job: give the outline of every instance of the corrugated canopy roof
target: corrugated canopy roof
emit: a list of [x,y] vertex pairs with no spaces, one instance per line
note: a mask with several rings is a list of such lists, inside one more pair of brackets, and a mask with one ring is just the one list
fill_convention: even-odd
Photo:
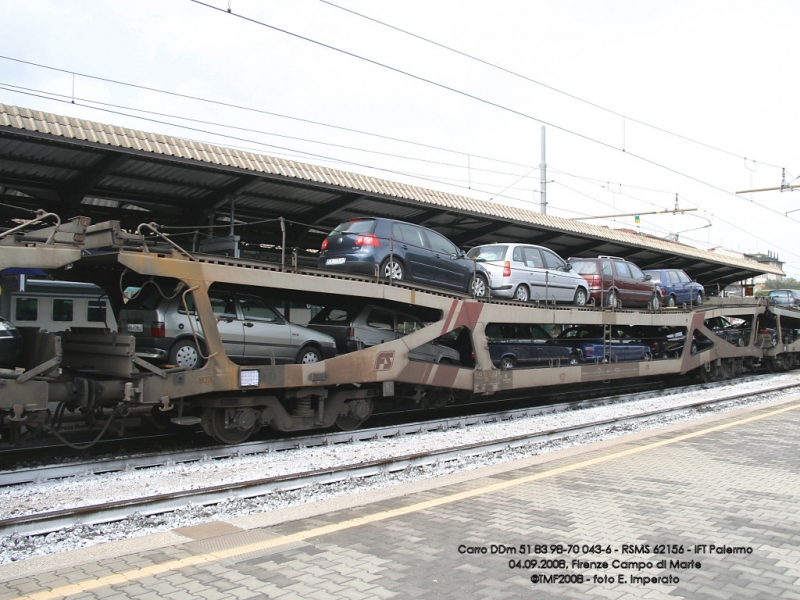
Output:
[[[281,216],[287,219],[287,246],[317,249],[325,233],[343,220],[360,216],[381,216],[415,222],[440,231],[463,247],[498,241],[517,241],[545,245],[565,257],[606,254],[628,257],[644,269],[670,266],[683,269],[701,283],[722,285],[764,273],[784,275],[778,268],[739,258],[720,255],[665,240],[597,226],[415,186],[209,144],[0,104],[0,197],[5,204],[25,209],[42,209],[59,214],[63,219],[78,215],[90,216],[94,221],[116,219],[129,229],[145,221],[167,226],[204,226],[228,217],[231,199],[235,199],[235,219],[252,225],[235,227],[245,243],[280,243],[278,224],[270,220]],[[26,215],[7,206],[0,208],[0,216],[5,224]]]

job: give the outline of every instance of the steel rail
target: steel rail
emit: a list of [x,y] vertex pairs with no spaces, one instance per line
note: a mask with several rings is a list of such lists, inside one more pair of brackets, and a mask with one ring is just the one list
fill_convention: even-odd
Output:
[[761,396],[778,391],[800,387],[800,384],[788,384],[765,390],[729,395],[721,398],[697,401],[666,409],[642,412],[631,416],[606,419],[535,433],[512,436],[486,442],[478,442],[450,448],[317,470],[195,489],[111,502],[95,505],[26,515],[0,520],[0,536],[45,534],[78,524],[93,525],[121,520],[135,513],[146,516],[173,511],[185,507],[189,504],[212,505],[233,497],[250,498],[280,491],[288,491],[314,484],[330,484],[353,478],[362,478],[456,460],[460,458],[493,453],[593,432],[618,425],[631,424],[655,417],[672,416],[729,402],[746,397]]
[[[313,447],[338,444],[472,426],[478,424],[535,416],[638,400],[657,392],[659,389],[607,396],[519,409],[414,422],[405,424],[367,428],[343,432],[331,432],[277,440],[247,442],[234,446],[223,446],[193,450],[165,451],[121,458],[100,459],[96,458],[62,464],[46,465],[12,470],[0,471],[0,488],[15,485],[81,476],[159,467],[168,464],[181,464],[297,449],[303,447]],[[697,385],[670,388],[676,394],[689,392],[701,387]],[[718,382],[718,386],[725,386],[726,382]],[[706,390],[710,384],[702,384]]]

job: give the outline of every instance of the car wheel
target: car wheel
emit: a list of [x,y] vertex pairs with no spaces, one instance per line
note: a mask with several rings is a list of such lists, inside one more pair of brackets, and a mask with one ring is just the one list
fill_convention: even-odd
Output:
[[512,357],[504,357],[501,361],[500,366],[501,370],[511,370],[516,368],[517,364],[516,360]]
[[666,305],[666,306],[670,307],[674,307],[677,305],[677,301],[675,295],[670,295],[667,300]]
[[621,303],[618,298],[617,292],[615,290],[611,290],[607,296],[607,306],[613,308],[621,308]]
[[654,311],[658,311],[660,309],[661,305],[660,297],[659,297],[658,293],[654,293],[651,300],[650,304],[650,308]]
[[528,287],[524,284],[520,284],[516,289],[513,297],[521,302],[528,302],[530,297]]
[[485,279],[480,275],[476,275],[471,279],[470,284],[470,289],[472,293],[475,297],[482,298],[487,296],[487,284]]
[[382,265],[380,271],[381,275],[385,278],[390,279],[403,280],[405,277],[404,268],[402,263],[396,259],[386,259]]
[[322,361],[322,356],[320,351],[313,347],[309,346],[302,348],[297,357],[296,362],[298,364],[313,364]]
[[579,356],[575,354],[571,354],[568,359],[568,364],[571,366],[579,365],[580,364],[580,360]]
[[703,303],[703,294],[702,292],[698,292],[696,297],[695,304],[700,305],[704,304]]
[[581,307],[586,306],[587,302],[587,292],[584,288],[580,287],[575,291],[575,296],[573,301],[574,305]]
[[194,341],[190,339],[183,339],[174,344],[170,351],[169,358],[170,363],[179,367],[184,367],[190,369],[196,369],[202,366],[203,360]]

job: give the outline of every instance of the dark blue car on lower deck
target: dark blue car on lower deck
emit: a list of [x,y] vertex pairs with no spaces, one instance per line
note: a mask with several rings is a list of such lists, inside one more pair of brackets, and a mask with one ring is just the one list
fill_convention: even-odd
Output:
[[517,368],[528,368],[578,364],[581,360],[580,352],[560,345],[554,345],[551,337],[540,325],[519,323],[489,323],[485,329],[490,355],[494,365],[505,370]]
[[635,337],[632,328],[628,326],[611,326],[610,336],[607,346],[604,341],[604,327],[600,325],[583,325],[569,327],[561,332],[551,343],[567,348],[574,352],[579,350],[583,362],[610,362],[648,360],[653,358],[649,345],[641,339]]

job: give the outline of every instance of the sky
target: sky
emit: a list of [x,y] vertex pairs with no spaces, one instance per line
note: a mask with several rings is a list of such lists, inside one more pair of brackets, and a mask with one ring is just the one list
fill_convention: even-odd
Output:
[[[234,147],[539,211],[541,194],[542,126],[545,130],[547,214],[568,218],[617,216],[584,222],[678,239],[695,247],[778,254],[788,276],[800,278],[800,189],[740,194],[736,191],[781,186],[783,169],[787,185],[800,183],[800,119],[797,68],[800,57],[794,25],[800,20],[800,3],[793,0],[675,0],[668,2],[621,0],[328,0],[0,0],[0,103]],[[677,208],[697,210],[674,215]]]

